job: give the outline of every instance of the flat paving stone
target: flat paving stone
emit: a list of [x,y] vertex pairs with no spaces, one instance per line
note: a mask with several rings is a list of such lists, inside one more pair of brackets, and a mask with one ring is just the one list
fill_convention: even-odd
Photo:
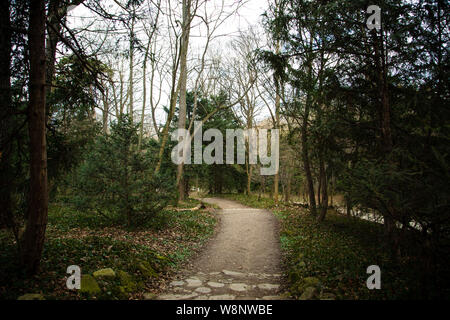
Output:
[[248,288],[247,284],[243,283],[233,283],[229,285],[231,290],[240,292],[247,291],[248,289]]
[[264,284],[260,284],[256,285],[259,286],[257,287],[263,290],[274,290],[279,288],[279,285],[277,284],[262,283]]
[[283,297],[279,296],[264,296],[263,295],[262,300],[283,300]]
[[209,286],[215,288],[220,288],[224,287],[224,284],[222,283],[211,281],[206,284]]
[[232,271],[226,270],[221,271],[226,275],[231,276],[241,277],[245,275],[244,273]]
[[192,293],[187,295],[173,294],[167,294],[159,296],[158,299],[163,300],[182,300],[191,299],[198,296],[198,294],[194,293]]
[[188,278],[190,279],[186,279],[187,285],[187,287],[198,287],[202,285],[202,281],[198,279],[192,278]]
[[235,300],[259,300],[258,298],[250,296],[239,296],[235,298],[237,299]]
[[206,287],[199,287],[194,291],[196,292],[204,294],[207,294],[211,292],[211,289]]
[[173,281],[169,284],[172,286],[182,286],[186,283],[183,281]]
[[224,294],[222,295],[217,295],[211,296],[210,295],[209,300],[234,300],[235,298],[235,296],[234,295]]

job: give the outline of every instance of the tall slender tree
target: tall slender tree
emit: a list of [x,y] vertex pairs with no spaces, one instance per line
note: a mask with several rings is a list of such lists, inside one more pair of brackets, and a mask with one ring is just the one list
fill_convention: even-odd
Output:
[[47,224],[48,204],[47,175],[46,125],[46,102],[45,81],[46,77],[45,34],[45,25],[46,19],[45,4],[45,0],[38,0],[30,2],[30,18],[28,34],[29,44],[30,73],[29,88],[29,104],[28,108],[29,116],[28,124],[30,141],[30,185],[27,220],[26,228],[23,235],[22,254],[22,261],[27,272],[31,274],[36,273],[39,269],[41,256],[43,248],[46,228]]

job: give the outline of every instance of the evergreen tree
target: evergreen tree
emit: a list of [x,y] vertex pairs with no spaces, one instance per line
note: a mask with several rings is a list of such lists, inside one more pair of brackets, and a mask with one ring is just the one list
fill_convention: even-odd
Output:
[[137,147],[138,139],[138,124],[133,124],[130,118],[125,115],[111,125],[111,135],[99,136],[96,142],[88,154],[84,162],[78,170],[77,183],[77,204],[79,208],[84,208],[130,226],[138,226],[162,210],[174,197],[174,190],[173,179],[165,175],[163,170],[157,175],[153,174],[156,149],[149,144],[143,146],[146,151],[139,151]]

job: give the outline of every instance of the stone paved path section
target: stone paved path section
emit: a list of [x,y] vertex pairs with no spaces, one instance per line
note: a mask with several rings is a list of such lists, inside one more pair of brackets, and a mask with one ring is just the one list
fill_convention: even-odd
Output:
[[205,300],[264,299],[268,300],[281,299],[280,286],[281,282],[280,249],[277,219],[270,211],[246,207],[233,201],[217,198],[207,198],[202,201],[221,206],[219,228],[216,236],[194,263],[192,269],[182,271],[170,284],[169,289],[156,298],[162,300]]

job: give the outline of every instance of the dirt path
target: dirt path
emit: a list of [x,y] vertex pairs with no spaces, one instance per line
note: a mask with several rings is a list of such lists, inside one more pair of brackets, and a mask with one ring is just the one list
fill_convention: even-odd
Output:
[[175,280],[171,282],[169,290],[157,298],[162,300],[185,299],[211,300],[218,299],[222,300],[245,299],[280,299],[281,270],[280,261],[281,257],[278,230],[277,219],[270,211],[246,207],[233,201],[217,198],[206,198],[202,201],[220,206],[220,223],[217,235],[208,245],[204,251],[194,262],[191,268],[180,273]]

